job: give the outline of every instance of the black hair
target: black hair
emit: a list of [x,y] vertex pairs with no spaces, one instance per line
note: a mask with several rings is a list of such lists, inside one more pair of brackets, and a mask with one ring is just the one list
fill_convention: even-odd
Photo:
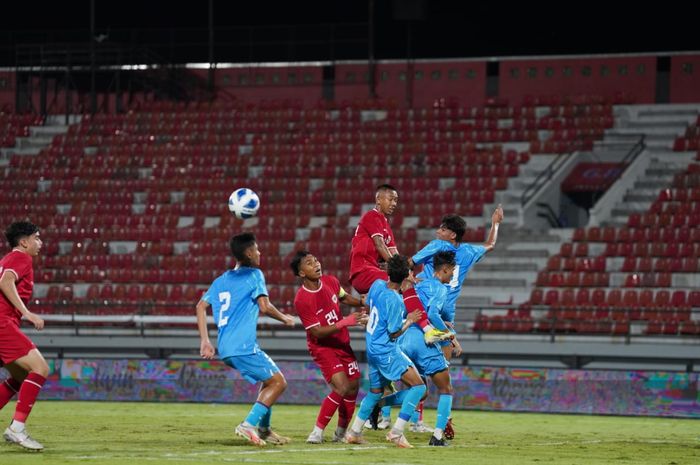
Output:
[[242,233],[232,237],[230,241],[230,246],[231,252],[238,262],[247,264],[248,260],[245,254],[246,250],[250,247],[254,245],[256,241],[255,235],[252,233]]
[[391,185],[389,184],[382,184],[378,186],[377,185],[376,192],[387,191],[397,191],[397,189]]
[[387,262],[387,272],[392,283],[400,284],[408,277],[410,269],[409,266],[408,257],[401,255],[396,254],[392,256]]
[[466,230],[467,225],[465,220],[460,216],[455,214],[451,214],[443,217],[441,225],[447,229],[455,233],[456,236],[455,239],[457,242],[461,242]]
[[310,255],[310,252],[305,250],[298,250],[292,259],[290,263],[290,267],[296,277],[299,275],[299,269],[302,261],[306,256]]
[[444,266],[455,266],[456,264],[455,256],[455,252],[451,251],[443,251],[436,253],[433,257],[433,267],[435,271],[436,271]]
[[39,227],[30,222],[26,221],[13,222],[6,230],[5,233],[6,238],[9,243],[10,247],[14,248],[18,246],[21,239],[25,237],[29,237],[39,231]]

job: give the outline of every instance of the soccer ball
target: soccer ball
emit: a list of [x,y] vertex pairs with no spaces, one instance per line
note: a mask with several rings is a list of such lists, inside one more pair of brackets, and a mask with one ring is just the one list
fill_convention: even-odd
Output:
[[260,206],[260,201],[258,195],[253,190],[246,188],[239,188],[232,193],[229,198],[228,205],[229,210],[237,217],[241,219],[245,219],[250,218],[256,215]]

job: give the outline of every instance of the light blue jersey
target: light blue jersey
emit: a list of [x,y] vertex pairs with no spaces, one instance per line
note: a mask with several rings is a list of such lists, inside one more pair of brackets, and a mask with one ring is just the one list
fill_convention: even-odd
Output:
[[224,360],[228,357],[253,354],[259,351],[256,334],[259,309],[257,302],[258,297],[268,295],[263,274],[260,269],[242,266],[236,269],[227,271],[215,280],[202,298],[212,306],[214,320],[218,328],[218,342],[217,346],[220,358]]
[[[411,360],[421,375],[430,376],[447,369],[448,365],[441,348],[433,344],[425,345],[423,332],[417,324],[413,324],[399,339],[399,347]],[[436,277],[432,276],[421,281],[415,286],[417,294],[427,313],[431,324],[437,328],[442,329],[446,327],[440,315],[447,298],[447,288]]]
[[386,281],[378,280],[372,284],[366,299],[370,308],[370,313],[366,329],[366,348],[368,356],[376,356],[390,353],[396,351],[396,341],[390,338],[389,334],[399,331],[402,327],[405,308],[402,297],[396,291],[389,289]]
[[461,243],[456,246],[447,241],[435,239],[430,242],[422,249],[411,258],[415,264],[424,264],[424,269],[418,276],[421,278],[426,279],[433,276],[434,271],[433,266],[433,257],[436,253],[444,251],[450,251],[455,253],[455,257],[456,265],[452,280],[447,285],[448,294],[441,314],[445,321],[454,322],[455,307],[464,281],[469,270],[483,257],[486,252],[486,248],[481,245],[473,245],[465,243]]
[[431,324],[436,328],[442,330],[446,330],[447,328],[443,320],[442,315],[446,301],[448,292],[448,288],[436,278],[432,275],[429,277],[424,277],[423,280],[415,285],[416,292],[427,314]]

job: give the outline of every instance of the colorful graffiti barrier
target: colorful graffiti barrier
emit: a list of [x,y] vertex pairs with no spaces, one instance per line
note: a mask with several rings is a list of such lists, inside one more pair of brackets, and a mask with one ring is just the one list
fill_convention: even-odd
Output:
[[[453,367],[451,372],[455,394],[454,407],[461,409],[507,411],[658,416],[700,418],[699,374],[675,372],[537,369],[479,367]],[[218,361],[124,360],[89,360],[63,359],[50,361],[51,373],[41,395],[43,399],[70,400],[143,401],[238,403],[250,403],[256,398],[257,387],[242,379],[238,373]],[[311,362],[278,362],[290,386],[279,401],[290,404],[315,404],[322,400],[328,389],[317,367]],[[428,405],[434,408],[437,395],[430,395]],[[0,380],[8,374],[0,370]],[[367,389],[366,380],[362,392]]]

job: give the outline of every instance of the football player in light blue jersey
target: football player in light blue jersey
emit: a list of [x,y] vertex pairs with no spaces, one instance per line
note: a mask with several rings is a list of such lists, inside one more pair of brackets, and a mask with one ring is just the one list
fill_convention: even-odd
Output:
[[[499,226],[503,219],[503,210],[500,203],[492,215],[492,225],[486,242],[482,245],[474,245],[460,242],[466,230],[466,223],[463,218],[457,215],[448,215],[444,217],[440,226],[436,232],[437,239],[431,241],[411,258],[411,265],[423,264],[424,268],[417,278],[428,278],[434,274],[433,257],[437,252],[450,251],[455,253],[456,266],[451,280],[446,284],[448,293],[441,315],[448,326],[453,326],[454,322],[456,302],[461,292],[461,288],[469,270],[487,253],[495,248]],[[451,343],[447,342],[443,343],[443,349],[448,360],[452,357],[452,344],[457,350],[461,350],[455,338]]]
[[406,424],[426,389],[425,385],[409,358],[401,351],[397,343],[397,338],[421,317],[422,312],[417,310],[409,314],[404,322],[405,306],[398,290],[407,288],[413,285],[406,279],[409,275],[408,258],[400,255],[394,255],[386,262],[389,281],[377,280],[372,284],[366,299],[371,309],[366,329],[366,346],[369,374],[370,391],[363,400],[351,427],[346,433],[345,442],[357,444],[366,442],[362,439],[362,428],[377,403],[382,397],[384,387],[393,381],[402,380],[409,388],[401,392],[402,396],[402,406],[398,418],[386,439],[403,448],[412,448],[411,444],[405,439],[404,430]]
[[206,317],[208,310],[211,306],[214,321],[218,328],[218,338],[217,345],[219,356],[226,364],[239,371],[244,378],[253,384],[263,382],[256,402],[245,420],[234,429],[236,434],[259,446],[269,444],[287,444],[291,439],[279,435],[270,429],[271,407],[286,388],[287,382],[274,361],[258,346],[256,335],[258,315],[262,313],[289,326],[294,326],[294,318],[280,312],[269,300],[264,277],[260,268],[260,253],[254,234],[244,233],[233,237],[230,242],[230,249],[237,262],[237,266],[218,277],[211,285],[196,307],[197,322],[200,336],[200,355],[206,359],[214,359],[215,350],[209,339]]
[[[399,339],[399,345],[401,349],[412,361],[421,376],[430,376],[437,388],[440,395],[437,408],[437,417],[434,432],[429,442],[429,446],[446,446],[447,444],[443,438],[443,433],[451,413],[452,400],[453,392],[449,372],[449,364],[439,346],[424,344],[422,331],[416,325],[412,325]],[[434,272],[430,277],[426,277],[415,286],[417,294],[427,312],[431,323],[438,328],[443,324],[440,315],[447,297],[447,289],[444,285],[452,279],[456,264],[454,252],[450,251],[437,252],[433,257]],[[385,398],[385,405],[392,405],[392,395]],[[418,418],[412,418],[413,423],[417,423]],[[419,433],[423,430],[414,430]]]

